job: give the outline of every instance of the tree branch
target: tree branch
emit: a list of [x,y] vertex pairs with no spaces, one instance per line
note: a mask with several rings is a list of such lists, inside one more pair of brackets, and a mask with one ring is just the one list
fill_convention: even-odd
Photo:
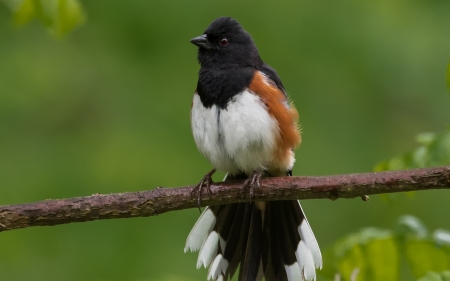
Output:
[[[174,188],[159,188],[147,191],[112,194],[105,195],[99,194],[83,197],[55,200],[48,200],[32,203],[4,206],[0,206],[0,232],[10,230],[35,226],[50,226],[75,222],[81,222],[94,220],[152,216],[171,211],[197,207],[196,198],[191,198],[190,193],[192,186]],[[450,166],[375,173],[352,174],[314,177],[288,177],[266,178],[261,180],[261,189],[255,189],[254,200],[320,199],[325,198],[334,200],[340,198],[352,198],[375,194],[450,188]],[[248,194],[244,194],[242,188],[242,181],[232,181],[212,184],[212,197],[210,198],[205,190],[202,205],[216,205],[249,201]]]

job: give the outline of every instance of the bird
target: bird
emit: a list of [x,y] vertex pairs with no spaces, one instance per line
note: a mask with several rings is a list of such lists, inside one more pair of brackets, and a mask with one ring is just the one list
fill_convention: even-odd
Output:
[[226,172],[226,180],[244,180],[243,189],[250,194],[248,202],[205,207],[188,236],[184,251],[199,251],[196,268],[208,268],[207,280],[220,281],[230,280],[237,273],[239,281],[288,281],[316,280],[316,268],[322,268],[322,256],[317,242],[298,200],[262,201],[254,200],[254,191],[260,189],[260,177],[291,176],[295,159],[294,150],[301,142],[297,111],[289,98],[277,71],[262,60],[252,37],[237,20],[230,17],[221,17],[214,20],[201,35],[190,40],[198,49],[198,61],[200,65],[198,80],[191,107],[191,128],[197,148],[213,167],[192,190],[192,196],[197,195],[199,206],[204,185],[211,195],[212,175],[217,171]]

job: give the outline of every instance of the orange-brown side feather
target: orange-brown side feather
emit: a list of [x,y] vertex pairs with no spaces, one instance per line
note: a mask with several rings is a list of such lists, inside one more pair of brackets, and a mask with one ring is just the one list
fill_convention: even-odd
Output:
[[274,117],[278,122],[280,133],[277,142],[277,148],[274,157],[273,168],[286,169],[289,165],[290,157],[292,150],[300,144],[301,138],[297,123],[298,121],[298,113],[291,103],[289,108],[286,106],[287,102],[287,98],[284,94],[276,85],[272,85],[267,78],[263,76],[260,72],[256,72],[254,77],[249,87],[249,89],[260,97],[267,107],[270,115]]

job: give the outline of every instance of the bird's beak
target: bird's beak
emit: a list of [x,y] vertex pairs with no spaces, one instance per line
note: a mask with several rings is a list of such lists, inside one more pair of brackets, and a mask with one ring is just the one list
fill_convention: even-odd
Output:
[[202,35],[197,37],[196,37],[190,40],[191,43],[201,48],[207,49],[211,49],[212,47],[208,41],[207,39],[207,35],[205,34]]

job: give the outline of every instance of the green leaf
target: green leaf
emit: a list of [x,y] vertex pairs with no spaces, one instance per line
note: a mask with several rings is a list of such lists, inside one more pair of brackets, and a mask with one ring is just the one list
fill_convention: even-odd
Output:
[[342,277],[342,280],[350,280],[351,273],[356,269],[360,269],[359,273],[355,281],[367,280],[365,269],[366,269],[366,262],[363,247],[360,245],[354,245],[352,248],[348,249],[338,262],[337,267],[337,271],[341,273]]
[[415,217],[411,215],[404,215],[399,218],[397,224],[396,229],[396,233],[402,236],[412,235],[416,238],[426,238],[428,235],[428,231],[426,227],[420,220]]
[[433,234],[433,238],[437,245],[441,246],[445,246],[450,247],[450,231],[445,230],[441,229],[436,229],[434,233]]
[[[399,258],[398,248],[394,236],[391,231],[383,230],[375,228],[366,228],[357,233],[351,234],[338,241],[332,249],[325,252],[324,259],[324,264],[328,267],[322,276],[332,279],[334,273],[339,273],[343,280],[350,280],[351,275],[355,269],[359,270],[356,280],[361,281],[393,281],[398,279],[399,265]],[[378,269],[383,268],[383,270]]]
[[69,32],[79,25],[81,25],[85,20],[85,14],[81,5],[77,0],[35,0],[37,4],[39,18],[48,28],[51,33],[55,36],[59,38],[63,37]]
[[85,21],[85,14],[81,6],[77,0],[58,0],[58,9],[54,29],[55,34],[58,36],[63,36],[65,35],[77,26],[81,24]]
[[17,25],[24,25],[34,18],[38,18],[48,29],[51,34],[58,38],[62,38],[78,26],[84,23],[86,16],[82,6],[78,0],[2,0],[11,9],[13,16],[13,22]]
[[[449,266],[448,270],[450,267],[450,231],[446,230],[438,229],[433,233],[433,240],[436,246],[441,249],[444,253],[447,259],[447,263]],[[450,281],[450,277],[449,280]]]
[[426,273],[422,278],[418,279],[418,281],[450,281],[450,271],[446,271],[438,273],[436,272],[431,271],[431,272]]
[[27,24],[29,22],[36,16],[35,9],[34,1],[32,0],[24,0],[13,13],[13,22],[14,24],[19,26]]
[[325,271],[318,273],[328,279],[334,279],[334,274],[339,274],[342,281],[349,280],[355,269],[359,270],[356,280],[373,281],[393,281],[399,279],[401,258],[404,257],[414,276],[423,280],[435,280],[450,281],[450,271],[444,271],[450,269],[450,230],[436,229],[431,236],[425,225],[416,217],[409,215],[404,215],[399,218],[394,231],[372,228],[366,228],[356,233],[350,234],[341,239],[331,248],[326,250],[324,257]]
[[396,232],[402,240],[398,240],[403,242],[403,247],[407,261],[415,277],[418,278],[423,276],[428,272],[434,271],[439,272],[448,269],[450,265],[450,232],[438,229],[434,231],[432,237],[429,236],[427,228],[420,220],[413,216],[409,215],[404,215],[398,219],[398,222],[396,228]]
[[394,170],[428,167],[446,165],[450,165],[450,131],[446,131],[439,133],[425,133],[419,134],[416,138],[416,140],[420,145],[414,150],[395,157],[390,160],[381,162],[375,166],[375,171]]
[[441,272],[441,274],[443,281],[450,281],[450,271],[446,270],[448,271]]
[[435,272],[429,272],[422,277],[423,278],[418,279],[418,281],[443,281],[441,275]]
[[[371,240],[366,246],[365,252],[367,259],[367,273],[371,276],[372,280],[398,280],[399,271],[400,265],[400,257],[396,243],[396,241],[392,237],[390,238]],[[381,267],[384,270],[380,270]]]
[[437,247],[436,243],[431,240],[415,239],[410,239],[405,242],[405,255],[408,262],[413,273],[413,275],[417,278],[424,276],[427,272],[432,271],[438,272],[443,271],[448,269],[450,265],[449,263],[450,259],[448,251],[446,249]]

